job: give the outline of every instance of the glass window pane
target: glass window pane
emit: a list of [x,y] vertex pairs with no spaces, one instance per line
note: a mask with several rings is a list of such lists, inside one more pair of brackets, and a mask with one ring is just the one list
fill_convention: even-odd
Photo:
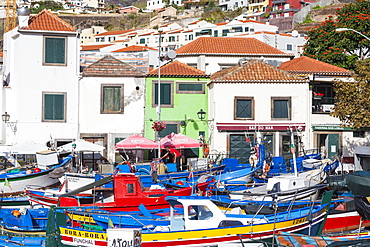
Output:
[[45,38],[45,63],[51,63],[64,64],[65,62],[65,39],[63,38]]
[[186,84],[183,83],[179,84],[179,90],[182,91],[202,91],[203,89],[202,84]]
[[289,104],[288,100],[274,100],[274,118],[289,118],[289,108],[288,104]]
[[[171,105],[171,84],[162,83],[160,84],[161,88],[160,95],[161,101],[160,103],[164,105]],[[154,95],[155,99],[155,104],[158,104],[158,85],[156,82],[154,86],[155,87],[155,91]]]

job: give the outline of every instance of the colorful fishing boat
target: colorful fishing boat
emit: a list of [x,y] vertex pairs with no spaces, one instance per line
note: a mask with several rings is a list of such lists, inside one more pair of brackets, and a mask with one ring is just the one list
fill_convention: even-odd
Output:
[[353,246],[369,246],[361,244],[369,243],[370,239],[370,235],[363,235],[357,236],[353,235],[331,236],[311,236],[305,235],[286,232],[279,232],[275,237],[276,242],[278,246],[300,247],[304,246],[321,247],[329,246],[335,243],[335,246],[339,247],[340,246],[344,247]]
[[[47,206],[54,205],[58,205],[66,207],[85,206],[91,206],[102,207],[106,210],[117,211],[135,211],[142,204],[149,209],[157,209],[170,206],[165,199],[166,196],[187,196],[200,191],[205,191],[208,186],[209,182],[200,183],[193,187],[186,187],[177,190],[158,187],[152,189],[143,187],[139,178],[139,177],[131,173],[120,173],[118,174],[109,176],[93,183],[62,195],[57,195],[53,196],[45,194],[42,190],[36,190],[28,189],[25,191],[31,202],[41,204]],[[92,188],[93,188],[96,193],[100,191],[108,193],[110,197],[104,197],[94,203],[88,203],[86,204],[76,198],[68,197]],[[113,180],[113,188],[103,188],[98,186],[111,182]]]
[[[325,218],[327,209],[327,205],[315,206],[272,215],[253,215],[225,214],[214,204],[207,197],[192,197],[167,197],[166,199],[171,206],[170,225],[166,226],[158,226],[153,230],[148,230],[142,229],[142,246],[154,246],[158,247],[165,246],[205,246],[232,243],[238,243],[240,240],[239,235],[242,234],[246,237],[245,242],[264,239],[271,239],[276,232],[283,230],[291,232],[308,233],[317,234]],[[108,246],[108,237],[106,231],[99,231],[89,230],[76,226],[65,226],[59,225],[59,230],[62,243],[69,246],[79,246],[83,238],[87,239],[96,246]],[[184,209],[182,214],[174,214],[174,210],[179,207]]]
[[3,193],[3,195],[13,195],[17,193],[23,193],[26,185],[32,185],[41,187],[45,187],[60,183],[59,180],[52,174],[56,172],[59,173],[58,169],[64,172],[67,165],[71,163],[72,156],[69,156],[64,159],[59,161],[57,153],[53,151],[45,151],[43,152],[39,152],[37,158],[38,163],[34,166],[22,167],[9,170],[5,170],[6,173],[0,173],[0,189]]
[[4,209],[0,209],[0,223],[2,231],[7,232],[21,234],[34,234],[38,235],[41,234],[45,234],[46,229],[47,225],[49,209],[45,208],[32,209],[22,208],[6,209],[2,208]]
[[14,236],[0,236],[0,247],[17,247],[21,246],[26,247],[45,247],[46,245],[46,238],[44,237],[39,237],[33,236],[28,237],[24,236],[20,237]]

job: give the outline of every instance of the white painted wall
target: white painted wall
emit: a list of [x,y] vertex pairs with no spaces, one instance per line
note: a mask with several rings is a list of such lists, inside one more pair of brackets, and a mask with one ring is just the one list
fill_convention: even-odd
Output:
[[[277,123],[281,122],[294,124],[295,123],[307,123],[308,110],[309,108],[306,100],[309,95],[309,88],[308,83],[296,84],[298,83],[235,83],[212,83],[209,89],[209,106],[210,116],[214,117],[213,141],[211,144],[211,150],[216,150],[222,152],[227,152],[227,135],[232,132],[218,132],[216,126],[217,123],[239,123],[243,122],[248,123]],[[272,121],[271,118],[271,97],[288,97],[291,96],[292,102],[292,120]],[[250,97],[254,97],[255,103],[255,120],[234,120],[234,96]],[[278,144],[278,139],[275,135],[275,155],[279,155]],[[309,146],[307,135],[303,131],[305,145]]]
[[[115,137],[127,137],[133,134],[142,134],[144,129],[144,108],[145,78],[121,77],[85,77],[80,80],[81,104],[80,102],[81,109],[85,109],[80,111],[80,132],[84,134],[106,133],[108,146],[107,149],[107,156],[108,160],[114,160],[114,141]],[[101,104],[101,84],[124,84],[124,97],[125,105],[123,114],[100,114]],[[138,85],[139,90],[135,90]]]
[[[18,121],[17,125],[18,129],[14,136],[12,131],[2,123],[2,144],[13,144],[28,141],[32,141],[44,143],[49,140],[51,135],[54,138],[77,138],[77,115],[78,111],[77,68],[77,61],[79,49],[75,32],[51,32],[37,31],[19,32],[16,28],[4,34],[4,66],[3,75],[7,76],[10,72],[10,82],[9,87],[2,87],[1,112],[7,111],[11,117],[10,121]],[[42,122],[42,91],[47,92],[67,92],[66,123],[58,123]],[[49,35],[54,34],[68,36],[67,43],[67,66],[45,66],[42,64],[43,60],[43,35]]]

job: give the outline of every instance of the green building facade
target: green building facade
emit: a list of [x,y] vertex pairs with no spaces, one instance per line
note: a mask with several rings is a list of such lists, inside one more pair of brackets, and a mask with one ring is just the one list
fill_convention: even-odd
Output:
[[[172,133],[181,133],[191,138],[200,140],[201,135],[207,144],[209,134],[207,122],[199,119],[197,113],[201,110],[207,113],[208,105],[208,89],[207,84],[209,81],[209,76],[204,72],[182,63],[175,61],[161,67],[159,72],[158,69],[148,73],[146,80],[146,88],[144,136],[149,139],[157,141],[160,138]],[[182,149],[186,157],[203,157],[203,148]],[[159,118],[161,122],[166,124],[166,128],[161,131],[156,131],[152,129],[154,122],[158,122]],[[158,113],[158,94],[160,95],[160,117]],[[158,85],[160,85],[160,92],[158,92]]]

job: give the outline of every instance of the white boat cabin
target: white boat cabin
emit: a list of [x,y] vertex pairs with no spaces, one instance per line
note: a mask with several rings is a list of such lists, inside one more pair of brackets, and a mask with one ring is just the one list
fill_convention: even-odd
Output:
[[[229,226],[235,226],[248,225],[252,223],[266,223],[269,221],[263,216],[231,214],[225,214],[211,201],[206,197],[191,196],[187,197],[167,197],[166,199],[170,204],[171,208],[170,219],[170,231],[194,230],[203,229],[217,228]],[[180,208],[184,210],[175,210]]]

